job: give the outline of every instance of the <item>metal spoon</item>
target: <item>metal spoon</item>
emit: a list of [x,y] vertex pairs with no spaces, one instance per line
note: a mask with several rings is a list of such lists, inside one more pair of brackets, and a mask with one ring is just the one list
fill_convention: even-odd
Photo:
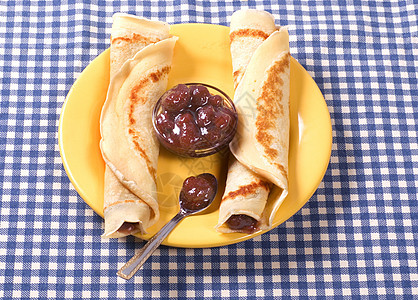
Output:
[[[201,212],[209,207],[216,195],[217,189],[217,180],[212,174],[204,173],[194,177],[189,177],[183,182],[183,186],[179,196],[180,210],[177,215],[172,218],[169,222],[146,243],[144,247],[129,260],[117,273],[117,275],[127,280],[131,278],[141,267],[167,236],[183,218]],[[209,184],[204,184],[191,189],[192,185],[202,183],[202,178]],[[210,186],[212,193],[208,189],[208,185]],[[197,197],[194,202],[193,196]]]

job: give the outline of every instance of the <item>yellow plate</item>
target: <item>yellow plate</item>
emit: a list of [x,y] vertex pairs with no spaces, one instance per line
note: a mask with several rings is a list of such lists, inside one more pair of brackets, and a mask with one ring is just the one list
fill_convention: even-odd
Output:
[[[69,92],[62,109],[59,127],[59,143],[61,155],[65,169],[72,183],[82,198],[97,213],[103,217],[103,186],[104,166],[99,147],[100,134],[99,129],[99,119],[102,106],[104,102],[109,81],[109,50],[105,50],[81,74]],[[318,87],[306,71],[293,57],[291,61],[290,114],[291,129],[290,136],[289,173],[289,194],[280,208],[274,220],[274,228],[295,214],[309,199],[317,188],[327,168],[330,157],[332,140],[330,116],[324,99]],[[225,153],[219,153],[205,158],[193,159],[178,158],[161,148],[158,164],[157,185],[161,216],[160,221],[149,229],[149,234],[141,238],[148,239],[179,211],[177,196],[183,180],[190,175],[211,171],[218,178],[220,185],[217,197],[207,213],[189,217],[183,220],[162,244],[179,247],[211,247],[231,244],[251,238],[265,232],[261,231],[249,235],[237,233],[229,234],[218,234],[213,228],[217,224],[219,200],[223,193],[227,162]],[[181,24],[171,26],[171,33],[180,37],[175,47],[172,70],[169,77],[169,88],[179,83],[192,82],[202,82],[217,86],[231,96],[233,95],[232,69],[229,48],[229,28],[224,26],[203,24]]]

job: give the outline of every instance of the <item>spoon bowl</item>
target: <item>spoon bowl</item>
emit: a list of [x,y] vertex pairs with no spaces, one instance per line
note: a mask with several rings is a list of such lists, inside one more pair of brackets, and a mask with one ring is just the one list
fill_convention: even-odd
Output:
[[217,189],[217,181],[216,177],[209,173],[203,173],[195,177],[193,176],[189,177],[184,181],[182,189],[179,196],[180,209],[180,213],[186,216],[192,215],[203,211],[207,209],[213,201],[216,195]]
[[167,236],[183,218],[195,214],[202,212],[208,208],[213,201],[216,195],[218,186],[216,177],[209,173],[202,173],[201,175],[188,177],[184,182],[179,196],[180,210],[170,221],[145,244],[143,248],[130,259],[117,273],[118,276],[127,280],[131,278],[141,267]]

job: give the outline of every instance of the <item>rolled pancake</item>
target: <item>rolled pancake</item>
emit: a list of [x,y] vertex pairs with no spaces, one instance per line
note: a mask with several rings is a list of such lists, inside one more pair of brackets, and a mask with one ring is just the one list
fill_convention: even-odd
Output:
[[[128,73],[134,69],[135,63],[130,63],[121,72],[122,65],[147,46],[156,43],[169,37],[169,26],[165,23],[146,19],[130,15],[118,13],[113,16],[110,58],[110,73],[111,83],[109,87],[108,97],[102,112],[101,124],[102,136],[101,147],[106,164],[104,182],[104,208],[105,230],[103,237],[121,237],[135,232],[146,233],[146,228],[152,225],[158,219],[159,213],[154,190],[155,183],[150,184],[150,190],[145,190],[144,195],[140,193],[137,194],[129,188],[133,185],[138,189],[133,180],[129,180],[113,161],[106,157],[105,146],[105,140],[115,142],[115,137],[120,133],[112,130],[110,124],[117,121],[109,117],[119,108],[119,122],[123,123],[128,132],[122,133],[119,138],[125,135],[124,144],[126,149],[130,137],[131,152],[137,153],[130,158],[135,160],[141,148],[144,152],[140,159],[145,160],[155,170],[158,153],[158,146],[152,134],[150,140],[148,135],[151,127],[150,117],[142,120],[147,124],[141,128],[141,121],[135,124],[134,128],[129,128],[126,123],[127,113],[133,116],[129,122],[135,121],[142,113],[151,116],[152,106],[166,88],[167,73],[171,64],[172,50],[174,42],[170,41],[168,45],[161,45],[136,57],[135,61],[139,63],[142,59],[149,62],[143,57],[152,56],[155,61],[149,65],[150,69],[143,72],[144,76],[129,79],[132,83],[145,84],[141,89],[132,90],[129,98],[131,102],[141,95],[146,95],[147,101],[141,103],[142,109],[136,108],[130,112],[126,111],[127,103],[124,111],[122,101],[116,100],[117,96],[110,94],[110,88],[118,85],[122,86],[122,82],[128,79]],[[130,231],[118,231],[126,222],[136,226]],[[137,135],[136,139],[132,139],[132,133],[141,132],[143,127],[146,137],[145,141],[139,140],[143,134]],[[147,75],[152,77],[151,82],[159,75],[158,84],[148,82]],[[164,51],[163,57],[152,55],[152,51]],[[165,74],[155,73],[159,63]],[[132,148],[132,142],[138,143],[137,149]],[[113,157],[122,155],[122,151]],[[154,177],[148,173],[145,177]],[[104,130],[106,123],[109,130]],[[142,164],[136,162],[136,167]],[[114,143],[113,147],[119,145]]]
[[230,163],[224,196],[221,202],[217,230],[224,233],[241,231],[231,229],[226,223],[232,215],[247,215],[258,221],[257,229],[270,229],[274,218],[279,207],[288,193],[287,171],[288,166],[289,130],[289,88],[290,60],[288,34],[286,28],[276,29],[273,16],[267,12],[252,10],[237,11],[232,17],[230,35],[235,87],[234,102],[238,112],[239,119],[237,133],[230,145],[230,149],[234,157]]

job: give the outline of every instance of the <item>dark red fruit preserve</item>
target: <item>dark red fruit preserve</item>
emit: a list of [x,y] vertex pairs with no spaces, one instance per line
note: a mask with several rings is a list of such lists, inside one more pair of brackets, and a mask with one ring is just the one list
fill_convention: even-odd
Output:
[[249,216],[241,214],[237,214],[239,215],[232,215],[226,222],[226,223],[230,228],[234,230],[238,230],[245,233],[252,233],[257,230],[257,220]]
[[212,201],[216,194],[217,190],[217,183],[216,178],[212,175],[208,173],[204,173],[197,176],[193,176],[189,177],[183,182],[183,186],[179,196],[181,208],[194,211],[200,210],[208,206]]
[[139,231],[138,224],[139,223],[124,222],[120,228],[119,227],[118,232],[119,232],[123,234],[127,234],[127,235],[136,233]]
[[179,84],[166,92],[157,103],[153,113],[153,121],[156,132],[161,144],[174,153],[184,156],[196,157],[209,155],[218,151],[229,143],[232,139],[236,131],[237,121],[237,114],[234,106],[229,97],[220,90],[209,85],[201,84]]

